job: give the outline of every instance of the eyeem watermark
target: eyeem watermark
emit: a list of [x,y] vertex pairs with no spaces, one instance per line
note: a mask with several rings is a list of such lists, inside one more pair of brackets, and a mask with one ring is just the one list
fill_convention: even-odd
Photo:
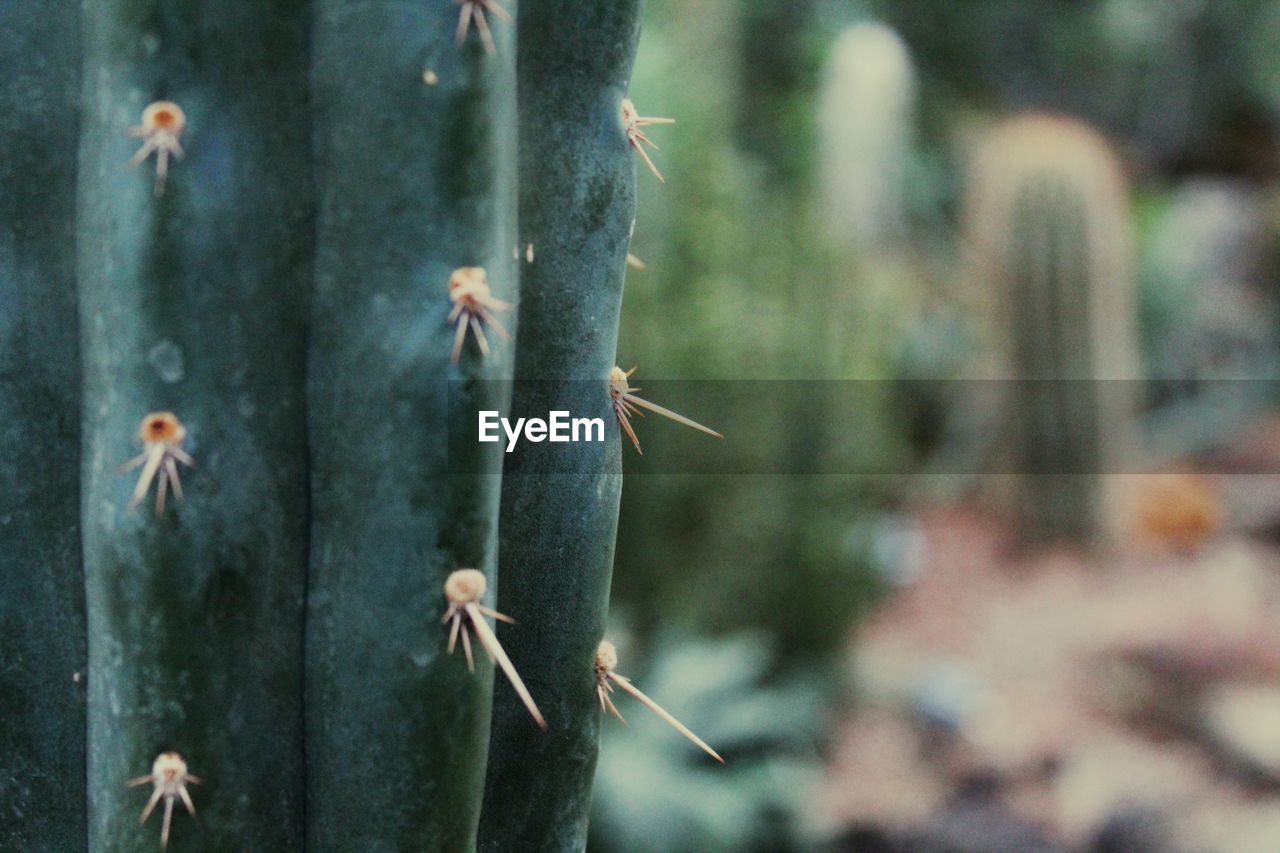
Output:
[[605,430],[604,420],[600,418],[572,418],[569,411],[559,410],[551,411],[548,418],[519,418],[513,423],[507,418],[500,416],[498,411],[482,410],[478,412],[478,440],[482,443],[497,443],[503,439],[498,431],[500,427],[506,438],[506,452],[511,453],[521,438],[534,443],[549,441],[554,443],[603,442]]

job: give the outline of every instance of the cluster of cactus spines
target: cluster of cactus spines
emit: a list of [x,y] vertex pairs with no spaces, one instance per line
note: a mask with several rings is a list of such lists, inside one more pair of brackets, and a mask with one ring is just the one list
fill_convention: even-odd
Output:
[[628,371],[624,371],[616,365],[609,373],[609,391],[615,416],[622,430],[630,440],[638,453],[642,453],[641,445],[629,418],[635,415],[644,416],[638,409],[642,408],[717,438],[724,438],[721,434],[697,422],[638,396],[634,393],[640,389],[629,386],[629,378],[637,368],[633,367]]
[[[455,364],[459,361],[469,327],[482,354],[488,357],[490,350],[484,328],[487,324],[505,341],[510,342],[513,338],[495,315],[496,312],[509,311],[515,306],[493,296],[485,269],[478,267],[463,267],[454,271],[448,282],[449,295],[453,305],[448,318],[456,327],[451,359]],[[532,244],[529,244],[528,258],[532,256]]]
[[515,620],[481,603],[487,589],[487,580],[482,572],[470,568],[458,570],[450,574],[445,583],[444,589],[448,607],[440,622],[450,625],[447,652],[452,655],[460,635],[469,670],[474,672],[474,660],[470,637],[473,630],[480,644],[492,661],[500,666],[537,725],[543,730],[547,730],[547,724],[531,695],[484,617],[514,625]]
[[[639,30],[639,0],[600,13],[564,0],[528,0],[521,52],[522,228],[532,237],[523,255],[534,294],[518,315],[527,332],[518,349],[489,347],[485,327],[511,338],[495,314],[513,309],[517,284],[515,67],[511,30],[490,31],[484,13],[508,17],[494,0],[461,0],[456,31],[450,6],[288,0],[265,10],[250,0],[228,0],[212,12],[109,0],[84,8],[83,44],[69,4],[47,34],[32,3],[19,0],[33,45],[82,60],[95,72],[50,87],[66,109],[26,109],[31,86],[1,86],[0,140],[27,172],[0,227],[0,303],[48,337],[0,331],[1,398],[18,417],[3,495],[20,498],[18,539],[3,536],[14,516],[0,503],[2,626],[18,680],[0,699],[15,719],[0,742],[27,789],[3,795],[4,815],[25,818],[0,836],[23,849],[155,849],[139,826],[160,810],[159,844],[201,849],[364,849],[581,848],[601,717],[592,700],[620,686],[716,758],[718,754],[615,671],[616,650],[601,643],[621,482],[620,444],[574,448],[568,472],[547,474],[533,453],[512,460],[499,514],[500,450],[472,443],[463,460],[443,437],[474,409],[505,407],[503,378],[562,378],[568,383],[522,385],[517,405],[614,412],[639,450],[626,418],[638,405],[716,436],[712,430],[635,396],[612,359],[635,200],[631,149],[648,139],[624,94]],[[491,606],[499,520],[511,571],[503,608],[524,614],[514,663],[486,619],[514,622]],[[512,686],[499,694],[490,749],[491,669],[475,674],[472,633]],[[165,503],[185,496],[178,466],[193,467],[202,462],[180,513]],[[43,619],[35,631],[8,603],[31,599]],[[60,121],[61,156],[50,158],[42,121]],[[85,105],[80,135],[64,133],[77,100]],[[450,46],[475,22],[481,44]],[[128,169],[156,156],[155,177]],[[155,490],[155,513],[134,511]],[[554,709],[550,727],[532,692]],[[25,583],[39,561],[46,583]],[[87,776],[85,798],[65,794]],[[582,207],[561,204],[584,187]],[[127,502],[122,475],[137,471]],[[602,38],[626,49],[594,51]],[[62,246],[76,244],[74,271]],[[467,663],[449,656],[461,640]]]
[[1117,158],[1099,134],[1072,118],[1031,113],[1009,120],[995,130],[979,151],[970,177],[969,231],[981,274],[997,286],[994,306],[1000,318],[999,348],[1005,359],[1014,479],[1011,500],[1020,535],[1026,542],[1058,539],[1088,544],[1104,541],[1116,533],[1115,520],[1122,517],[1109,471],[1116,471],[1132,450],[1135,400],[1131,381],[1137,377],[1135,299],[1125,181]]
[[[319,214],[310,342],[311,560],[307,631],[308,850],[465,850],[474,846],[481,805],[492,696],[511,695],[522,709],[525,728],[540,733],[512,688],[495,684],[489,659],[448,654],[452,609],[462,604],[492,605],[497,583],[496,528],[502,454],[497,445],[446,441],[447,435],[471,435],[475,410],[503,408],[510,379],[513,348],[486,341],[485,330],[517,297],[515,170],[516,129],[513,27],[481,29],[496,41],[491,55],[475,36],[455,47],[454,19],[468,4],[322,1],[314,2],[313,93]],[[504,642],[508,647],[525,639],[523,627]],[[523,608],[501,607],[524,623]],[[468,612],[466,627],[484,630]],[[473,3],[472,12],[496,7]]]
[[[657,168],[646,149],[647,145],[657,151],[658,145],[641,129],[651,125],[674,124],[676,120],[669,118],[648,117],[640,116],[631,98],[622,98],[620,111],[623,125],[630,144],[652,173],[660,182],[665,183],[665,179]],[[633,256],[628,253],[628,261]]]
[[190,468],[196,466],[193,458],[182,449],[188,433],[180,421],[172,412],[153,412],[144,417],[139,427],[138,438],[143,447],[143,452],[122,466],[122,474],[141,467],[135,488],[129,503],[130,510],[139,505],[147,494],[153,481],[157,483],[155,514],[162,517],[165,510],[167,493],[171,489],[178,500],[183,498],[178,462]]
[[822,94],[819,117],[823,195],[826,227],[834,242],[849,249],[866,251],[905,238],[906,218],[904,207],[905,173],[912,140],[916,95],[916,76],[907,47],[896,31],[880,23],[863,23],[847,28],[837,39],[832,48]]
[[201,778],[190,773],[186,761],[178,752],[166,751],[157,756],[149,773],[131,780],[127,783],[129,787],[152,786],[152,791],[140,819],[140,823],[145,824],[158,805],[163,801],[163,814],[160,835],[161,848],[167,847],[175,804],[180,799],[190,815],[195,816],[196,810],[187,785],[204,783]]
[[31,851],[83,850],[86,846],[86,802],[84,797],[86,648],[80,544],[79,451],[80,392],[75,289],[75,186],[78,120],[78,0],[9,0],[0,6],[0,142],[4,175],[0,203],[0,460],[0,850]]
[[639,701],[693,743],[717,761],[723,764],[724,760],[715,750],[644,693],[633,685],[630,679],[616,672],[618,657],[616,646],[608,640],[603,640],[598,647],[596,656],[595,667],[597,683],[597,692],[602,711],[606,711],[625,723],[625,719],[613,702],[611,696],[615,685]]
[[179,105],[171,101],[162,100],[151,103],[143,111],[140,124],[129,128],[129,135],[141,139],[142,143],[129,162],[136,167],[144,162],[154,153],[156,157],[155,195],[162,195],[167,178],[170,158],[180,159],[185,155],[181,143],[181,137],[186,128],[186,114]]

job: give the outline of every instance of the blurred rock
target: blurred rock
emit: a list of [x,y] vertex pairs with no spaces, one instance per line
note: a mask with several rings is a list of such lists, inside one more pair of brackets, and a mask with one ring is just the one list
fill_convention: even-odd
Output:
[[1276,853],[1280,836],[1280,799],[1245,799],[1219,796],[1212,796],[1190,808],[1176,820],[1186,848],[1195,852],[1208,851],[1215,853]]
[[920,676],[912,686],[908,699],[908,707],[919,723],[928,731],[956,735],[961,734],[970,726],[988,700],[988,689],[963,664],[953,660],[937,659],[928,662]]
[[[1191,745],[1170,741],[1161,742],[1133,736],[1110,726],[1093,725],[1066,755],[1055,788],[1055,822],[1065,836],[1074,839],[1099,838],[1110,824],[1116,834],[1133,831],[1134,816],[1151,814],[1194,799],[1200,791],[1215,784],[1213,765]],[[1132,847],[1124,849],[1145,850],[1149,848]]]
[[835,849],[905,851],[1060,850],[1149,853],[1276,853],[1280,836],[1280,550],[1225,531],[1195,553],[1114,553],[1088,558],[1067,551],[1014,559],[1000,549],[1000,535],[989,519],[968,511],[947,510],[922,515],[924,569],[915,582],[894,592],[859,632],[854,676],[865,705],[842,729],[824,788],[821,812],[838,825],[856,829]]
[[998,780],[990,778],[972,778],[948,804],[915,826],[902,830],[875,824],[862,824],[850,828],[829,848],[835,853],[1056,853],[1068,849],[1048,838],[1044,832],[1003,805],[997,797]]
[[981,795],[961,798],[944,811],[921,826],[904,833],[900,849],[916,853],[1036,853],[1051,853],[1067,849],[1048,838],[1043,831],[1021,819],[992,796]]
[[841,728],[831,757],[825,782],[821,787],[821,810],[830,823],[862,829],[873,827],[899,827],[920,822],[941,807],[947,793],[946,783],[932,763],[914,726],[901,716],[869,708]]
[[1280,539],[1280,414],[1272,412],[1236,434],[1207,462],[1216,471],[1225,472],[1217,481],[1234,525],[1240,529],[1268,537],[1273,541]]
[[1208,734],[1226,756],[1237,762],[1245,773],[1255,774],[1270,785],[1280,785],[1280,686],[1273,684],[1234,684],[1215,688],[1203,700],[1203,720]]

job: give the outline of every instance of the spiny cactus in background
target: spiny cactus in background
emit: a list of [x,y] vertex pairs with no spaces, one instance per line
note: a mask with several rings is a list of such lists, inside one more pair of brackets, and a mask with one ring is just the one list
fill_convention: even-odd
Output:
[[86,654],[84,591],[80,547],[80,396],[75,287],[75,227],[80,3],[75,0],[10,0],[0,5],[0,184],[0,484],[0,850],[61,851],[86,848],[86,800],[84,795]]
[[[934,296],[919,271],[919,254],[907,251],[907,171],[914,154],[917,90],[916,73],[906,45],[891,27],[869,21],[845,29],[831,45],[817,114],[819,183],[815,192],[821,205],[825,246],[832,250],[836,285],[824,302],[835,323],[828,324],[830,371],[837,377],[866,376],[887,368],[898,378],[910,370],[906,329],[927,324],[926,306]],[[924,398],[930,388],[909,380],[905,384],[873,383],[867,387],[868,396],[897,393],[901,403],[886,396],[869,404],[880,410],[894,410],[893,439],[909,434],[899,411],[903,406],[926,407],[935,404]]]
[[[454,46],[457,7],[449,3],[317,1],[314,6],[312,79],[319,201],[314,299],[310,326],[311,556],[306,644],[308,850],[464,850],[474,847],[483,787],[494,673],[487,656],[477,656],[473,674],[462,655],[448,656],[446,579],[458,568],[483,572],[491,601],[498,577],[495,551],[501,454],[496,445],[447,441],[449,435],[471,434],[475,410],[505,407],[505,382],[512,374],[512,347],[501,340],[483,348],[485,325],[516,296],[514,32],[510,25],[493,26],[494,54],[476,37]],[[540,736],[517,697],[523,727]],[[515,604],[502,609],[524,622],[525,610]],[[525,641],[523,631],[507,640],[507,647]]]
[[912,142],[916,94],[915,72],[906,46],[894,30],[881,24],[867,22],[843,30],[831,49],[818,117],[825,224],[834,243],[849,250],[867,250],[905,238],[904,192],[907,160]]
[[1101,136],[1077,120],[1055,115],[1031,114],[1012,119],[995,129],[977,152],[970,175],[969,232],[979,275],[992,285],[992,308],[999,320],[998,343],[1004,362],[1006,417],[1012,451],[1012,507],[1021,537],[1027,541],[1058,539],[1089,543],[1116,535],[1123,514],[1108,471],[1117,472],[1134,450],[1135,398],[1132,380],[1138,378],[1133,260],[1125,181],[1117,159]]
[[[640,0],[594,4],[573,0],[537,0],[521,3],[519,33],[520,241],[536,245],[536,261],[523,267],[512,413],[516,416],[560,410],[611,419],[610,371],[614,367],[624,274],[635,210],[635,160],[622,112],[640,27]],[[506,458],[501,500],[499,602],[520,624],[499,627],[499,635],[548,719],[550,732],[537,731],[522,703],[510,691],[495,692],[491,748],[479,845],[485,851],[582,849],[585,844],[591,790],[602,718],[595,691],[594,661],[607,613],[621,486],[620,433],[611,426],[609,442],[566,445],[524,443]]]

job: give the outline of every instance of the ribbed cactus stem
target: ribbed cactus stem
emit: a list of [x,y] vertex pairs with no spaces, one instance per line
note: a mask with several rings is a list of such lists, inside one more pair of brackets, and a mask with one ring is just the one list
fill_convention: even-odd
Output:
[[[84,124],[80,140],[78,255],[84,386],[83,528],[89,632],[89,850],[156,851],[161,819],[137,825],[152,789],[125,783],[150,771],[159,753],[174,750],[205,784],[190,789],[199,818],[191,818],[180,801],[173,816],[171,848],[210,850],[298,850],[303,846],[302,646],[307,517],[304,399],[304,318],[311,254],[311,189],[305,1],[222,0],[215,4],[177,4],[152,0],[97,0],[84,6]],[[155,410],[172,410],[189,434],[179,449],[193,456],[198,469],[182,471],[185,503],[170,492],[166,513],[156,518],[150,498],[134,510],[126,507],[140,469],[121,475],[119,466],[138,453],[139,422]],[[172,100],[185,112],[184,159],[170,161],[167,183],[157,197],[155,154],[135,169],[128,162],[144,141],[127,135],[150,102]],[[64,794],[82,783],[68,778]]]
[[1120,517],[1109,473],[1119,472],[1133,451],[1134,407],[1132,380],[1137,378],[1133,275],[1124,183],[1120,168],[1105,142],[1087,127],[1064,117],[1033,115],[1012,120],[995,132],[976,164],[971,225],[983,267],[997,285],[1004,329],[1001,339],[1009,375],[1009,418],[1016,486],[1011,505],[1024,540],[1060,539],[1088,543],[1108,539]]
[[[536,260],[523,268],[513,414],[545,416],[551,410],[567,410],[577,417],[612,417],[607,379],[614,365],[621,295],[634,208],[635,161],[620,117],[640,27],[640,0],[596,4],[570,0],[522,0],[519,27],[520,238],[536,246]],[[507,457],[502,494],[499,595],[502,609],[518,621],[516,626],[499,626],[499,634],[546,717],[551,731],[539,732],[519,700],[507,691],[497,691],[480,844],[482,851],[583,849],[601,722],[594,677],[594,656],[605,627],[621,485],[620,435],[612,426],[606,444],[524,444]]]
[[[509,379],[513,352],[492,321],[514,328],[513,314],[493,300],[516,302],[514,28],[490,14],[496,52],[490,56],[474,30],[460,47],[454,43],[460,9],[455,4],[318,0],[315,5],[313,79],[319,204],[316,282],[310,343],[310,414],[312,453],[312,550],[307,637],[308,850],[317,851],[389,850],[461,851],[473,848],[482,795],[494,672],[488,657],[477,647],[473,674],[461,651],[448,656],[445,581],[456,569],[477,569],[487,577],[486,603],[494,605],[500,448],[474,441],[474,410],[499,408],[506,383],[475,381]],[[484,355],[469,316],[474,314],[490,350]],[[504,678],[497,694],[514,695]]]
[[83,582],[79,532],[79,458],[80,390],[75,291],[75,185],[78,119],[78,3],[69,0],[12,0],[0,6],[0,151],[5,165],[0,208],[0,692],[0,850],[83,850],[86,846],[86,798],[84,793],[86,661]]

